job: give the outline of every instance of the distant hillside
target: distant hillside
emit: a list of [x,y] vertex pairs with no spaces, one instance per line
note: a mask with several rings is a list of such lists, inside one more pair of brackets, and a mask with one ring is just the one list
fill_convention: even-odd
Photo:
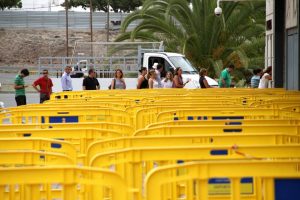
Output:
[[[37,66],[39,57],[56,56],[66,56],[65,43],[65,30],[62,29],[58,30],[32,29],[5,29],[1,28],[0,31],[0,67],[3,66]],[[72,52],[73,48],[72,48],[76,40],[85,41],[90,41],[90,37],[89,30],[85,31],[73,30],[69,30],[69,52]],[[94,30],[93,36],[95,41],[100,42],[106,42],[106,31],[98,31]],[[110,34],[110,39],[111,41],[115,38],[117,34],[115,31]]]

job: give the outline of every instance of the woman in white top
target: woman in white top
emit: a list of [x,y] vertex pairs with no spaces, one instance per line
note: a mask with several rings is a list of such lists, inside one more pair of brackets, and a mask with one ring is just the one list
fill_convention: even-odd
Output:
[[168,71],[170,72],[167,72],[166,77],[167,78],[163,79],[162,84],[163,88],[172,88],[173,86],[173,76],[172,72]]
[[258,88],[262,89],[264,88],[268,88],[269,79],[270,80],[272,80],[272,66],[271,66],[267,67],[267,68],[264,73],[260,80]]
[[159,88],[159,84],[156,79],[156,75],[157,77],[155,70],[153,69],[151,69],[148,74],[148,82],[150,90],[152,88]]

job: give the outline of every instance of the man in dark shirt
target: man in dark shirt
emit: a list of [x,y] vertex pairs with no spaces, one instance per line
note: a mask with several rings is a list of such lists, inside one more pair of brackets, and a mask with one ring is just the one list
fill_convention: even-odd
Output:
[[94,70],[95,69],[90,69],[88,73],[89,73],[88,77],[84,78],[83,83],[83,90],[98,90],[100,89],[100,85],[97,79],[96,78],[96,74]]

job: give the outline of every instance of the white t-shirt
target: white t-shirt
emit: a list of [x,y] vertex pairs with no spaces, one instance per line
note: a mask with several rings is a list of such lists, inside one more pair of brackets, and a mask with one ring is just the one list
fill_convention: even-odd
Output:
[[258,88],[264,89],[262,88],[268,88],[268,85],[269,79],[268,79],[265,77],[270,75],[267,73],[266,73],[261,77]]
[[166,83],[164,79],[162,82],[163,89],[164,88],[172,88],[173,86],[173,82],[169,80],[168,80]]
[[158,82],[154,79],[153,80],[153,88],[160,88],[160,86]]

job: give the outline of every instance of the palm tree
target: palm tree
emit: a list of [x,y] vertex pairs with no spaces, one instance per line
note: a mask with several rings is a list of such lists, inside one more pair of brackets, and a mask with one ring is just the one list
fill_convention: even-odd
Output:
[[[265,2],[254,3],[248,2],[238,3],[230,2],[222,3],[223,15],[219,17],[214,16],[214,9],[216,6],[216,0],[145,0],[142,9],[134,12],[127,17],[122,23],[121,34],[115,41],[129,40],[164,41],[167,51],[172,51],[184,54],[195,66],[208,68],[211,76],[216,73],[234,57],[237,57],[241,62],[243,67],[247,67],[248,62],[246,62],[248,58],[245,49],[248,43],[257,37],[264,37],[265,9]],[[134,22],[139,24],[132,30],[128,30],[129,25]]]

